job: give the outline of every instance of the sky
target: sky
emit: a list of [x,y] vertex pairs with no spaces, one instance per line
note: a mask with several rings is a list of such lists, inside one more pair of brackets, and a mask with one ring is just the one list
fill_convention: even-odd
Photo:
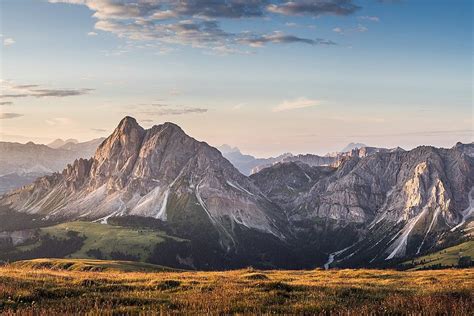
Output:
[[144,128],[169,121],[180,125],[189,135],[215,146],[229,144],[255,156],[271,156],[285,152],[322,154],[339,150],[350,142],[361,142],[370,146],[411,148],[421,145],[451,147],[457,142],[474,142],[472,33],[473,1],[378,0],[180,0],[0,0],[0,141],[47,143],[57,138],[73,138],[83,141],[109,135],[125,115],[134,116]]

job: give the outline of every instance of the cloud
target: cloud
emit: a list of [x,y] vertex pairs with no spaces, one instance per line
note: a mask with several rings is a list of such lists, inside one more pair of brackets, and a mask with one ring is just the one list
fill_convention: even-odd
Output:
[[64,117],[56,117],[58,118],[53,118],[45,120],[46,123],[51,126],[67,126],[72,124],[72,120],[70,118]]
[[16,118],[24,116],[23,114],[15,113],[0,113],[0,119],[9,119]]
[[0,104],[0,105],[4,106],[2,105],[11,105],[14,103],[10,101],[1,101]]
[[336,43],[332,41],[323,39],[313,39],[303,38],[292,35],[286,35],[280,32],[275,32],[275,33],[252,38],[246,38],[241,40],[241,42],[245,43],[253,47],[261,47],[268,43],[275,43],[279,44],[284,43],[302,43],[312,45],[336,45]]
[[95,128],[91,128],[91,132],[92,131],[99,133],[104,133],[108,131],[107,129]]
[[90,31],[92,32],[88,32],[87,35],[90,36],[96,36],[99,34],[95,32]]
[[165,108],[157,110],[147,110],[139,112],[138,113],[143,115],[152,116],[165,116],[176,115],[195,114],[199,114],[208,112],[208,109],[204,108],[194,107],[175,107],[171,108]]
[[78,96],[90,93],[93,89],[84,88],[80,89],[51,89],[42,87],[36,84],[25,84],[19,85],[14,83],[10,81],[1,81],[0,84],[1,90],[0,95],[0,99],[17,98],[33,97],[37,98],[50,97],[63,97]]
[[359,16],[358,19],[362,20],[366,20],[374,22],[378,22],[380,21],[379,17],[375,16]]
[[7,47],[13,45],[15,42],[16,41],[12,38],[4,38],[3,41],[3,45]]
[[151,104],[141,104],[137,105],[127,106],[127,112],[130,112],[130,108],[134,108],[133,113],[140,117],[170,116],[192,114],[200,114],[208,112],[207,108],[187,106],[183,105],[176,105],[161,103],[153,103]]
[[356,27],[345,29],[340,28],[342,27],[336,27],[332,29],[332,31],[342,35],[346,33],[354,33],[358,32],[360,33],[368,31],[368,28],[360,24]]
[[[265,34],[250,32],[227,32],[221,26],[221,20],[230,19],[235,20],[247,18],[268,18],[269,13],[289,15],[309,14],[314,15],[331,14],[346,15],[358,8],[350,0],[282,1],[276,1],[276,4],[269,5],[270,0],[183,0],[177,1],[163,0],[49,0],[50,3],[63,3],[87,6],[93,12],[93,16],[96,20],[95,29],[114,34],[119,37],[135,42],[140,41],[158,43],[165,46],[184,45],[207,50],[209,52],[223,55],[237,53],[250,53],[237,47],[244,45],[254,47],[263,45],[267,43],[290,44],[295,43],[320,44],[333,43],[325,39],[307,39],[297,35],[277,35],[273,33]],[[170,51],[160,46],[145,46],[141,47],[156,48],[161,52]],[[124,52],[121,48],[120,54]]]
[[316,16],[316,17],[327,14],[332,15],[349,15],[360,9],[360,7],[352,3],[352,0],[302,0],[298,1],[286,1],[281,4],[271,4],[267,6],[267,11],[274,13],[286,15],[303,15]]
[[286,100],[279,104],[277,107],[273,108],[273,112],[277,112],[286,111],[304,108],[315,106],[320,104],[320,100],[309,99],[302,97],[301,97],[294,100]]

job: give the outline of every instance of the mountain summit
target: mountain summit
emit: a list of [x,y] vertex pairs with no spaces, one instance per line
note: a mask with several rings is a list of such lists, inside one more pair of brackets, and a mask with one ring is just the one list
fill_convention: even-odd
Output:
[[166,123],[146,129],[142,128],[133,117],[125,117],[113,132],[98,148],[93,158],[77,160],[62,172],[38,179],[32,184],[10,194],[3,198],[0,203],[7,204],[16,211],[38,214],[42,214],[49,219],[84,219],[106,223],[110,217],[131,215],[154,218],[182,225],[197,225],[192,219],[205,217],[219,233],[220,241],[224,247],[231,249],[237,243],[234,232],[236,226],[272,235],[283,240],[285,235],[279,208],[267,200],[261,191],[246,177],[241,174],[224,158],[218,150],[189,136],[178,126],[172,123]]

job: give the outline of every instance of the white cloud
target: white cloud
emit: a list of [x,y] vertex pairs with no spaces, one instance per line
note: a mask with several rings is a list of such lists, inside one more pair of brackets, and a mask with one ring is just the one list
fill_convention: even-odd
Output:
[[15,42],[16,41],[12,38],[5,38],[3,41],[3,45],[8,47],[9,46],[13,45]]
[[334,27],[332,31],[338,33],[342,34],[343,33],[343,29],[339,27],[336,27],[335,29]]
[[92,32],[88,32],[87,35],[90,36],[96,36],[99,34],[95,32],[90,31]]
[[379,17],[375,16],[359,16],[358,18],[362,20],[366,20],[374,22],[378,22],[380,21]]
[[358,25],[358,26],[355,30],[358,32],[364,32],[368,31],[368,28],[362,25]]
[[310,99],[303,97],[302,97],[292,100],[286,100],[279,104],[277,107],[273,108],[273,112],[277,112],[286,111],[304,108],[315,106],[320,104],[319,100]]
[[[248,53],[240,46],[260,47],[269,44],[286,44],[303,43],[313,45],[333,45],[332,40],[317,38],[304,38],[295,34],[277,35],[271,32],[266,34],[254,32],[228,32],[221,27],[221,20],[228,19],[236,20],[244,18],[269,18],[268,0],[208,0],[204,1],[188,0],[173,1],[167,0],[49,0],[50,3],[61,3],[83,5],[91,10],[96,21],[94,28],[101,31],[108,32],[129,41],[131,48],[140,48],[142,43],[157,43],[173,48],[178,45],[183,45],[206,50],[218,54]],[[347,15],[359,8],[352,4],[350,0],[325,0],[323,4],[305,6],[283,5],[274,7],[277,13],[285,15],[312,15],[319,16],[325,14]],[[296,26],[296,23],[289,22],[287,26]],[[96,32],[91,32],[87,35],[94,36]]]

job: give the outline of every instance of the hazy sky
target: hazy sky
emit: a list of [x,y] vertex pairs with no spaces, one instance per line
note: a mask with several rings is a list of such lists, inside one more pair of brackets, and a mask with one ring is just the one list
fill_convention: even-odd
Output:
[[180,0],[1,0],[0,58],[1,62],[0,140],[48,142],[57,137],[85,140],[108,135],[124,115],[133,115],[145,127],[169,121],[177,123],[190,135],[213,145],[225,143],[240,147],[243,152],[264,156],[283,152],[304,153],[324,153],[341,149],[349,142],[361,142],[375,146],[410,148],[422,144],[450,147],[458,141],[469,142],[474,140],[472,61],[472,1],[421,1],[295,0]]

